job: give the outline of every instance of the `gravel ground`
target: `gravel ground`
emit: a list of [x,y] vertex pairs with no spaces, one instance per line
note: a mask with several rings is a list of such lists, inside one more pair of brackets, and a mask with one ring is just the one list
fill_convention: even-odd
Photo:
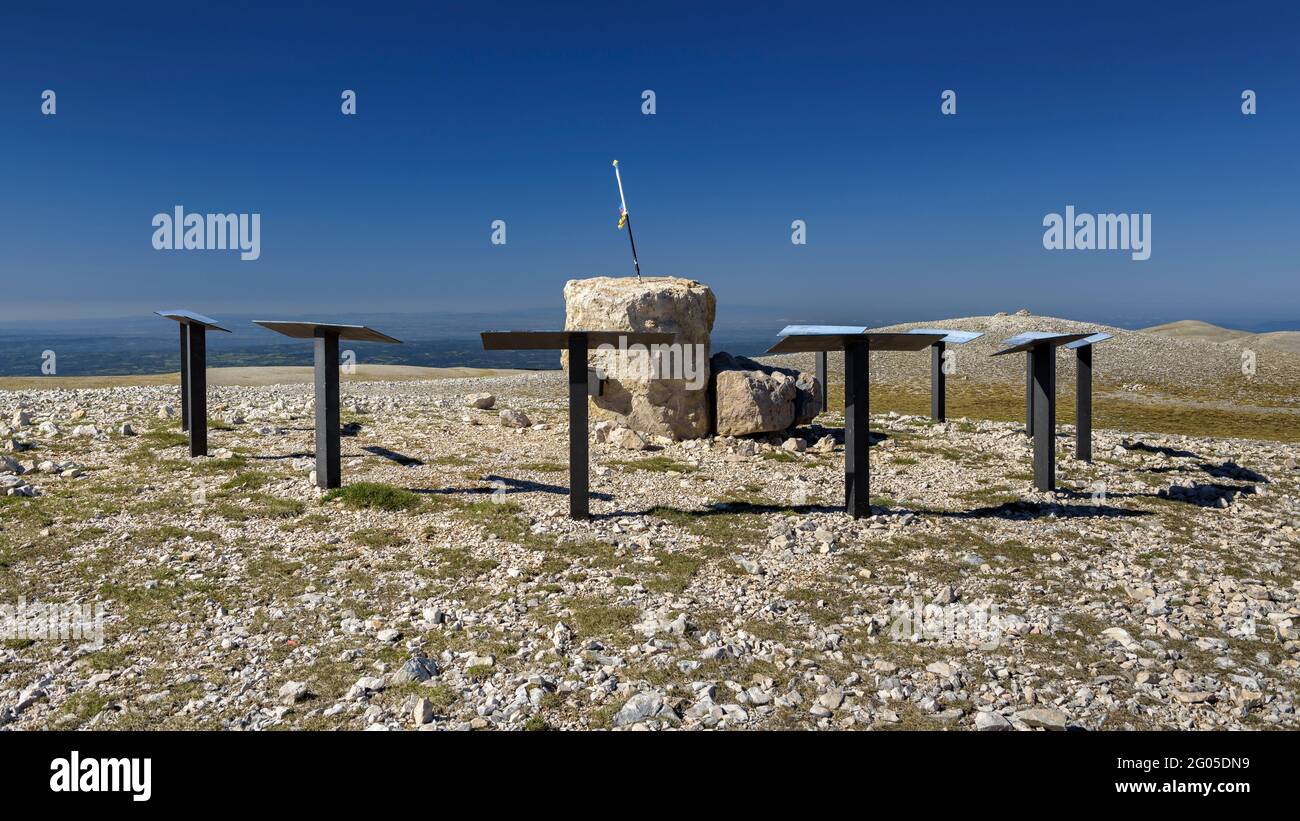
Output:
[[[104,641],[9,638],[0,650],[0,724],[5,728],[338,728],[361,729],[796,728],[1107,729],[1296,727],[1300,481],[1292,446],[1271,442],[1096,431],[1093,465],[1073,461],[1068,425],[1061,428],[1058,494],[1032,490],[1029,443],[1012,423],[873,416],[873,517],[855,522],[842,514],[842,419],[829,413],[787,438],[653,442],[646,452],[592,444],[592,521],[568,521],[563,377],[555,372],[494,378],[344,385],[343,495],[330,499],[311,485],[312,418],[310,386],[218,387],[211,392],[211,458],[189,460],[177,434],[175,388],[0,392],[3,451],[0,508],[0,602],[102,604]],[[1115,378],[1152,384],[1140,343],[1119,340],[1097,353]],[[1219,366],[1198,353],[1159,367],[1175,378],[1193,368],[1213,382]],[[986,318],[993,338],[1024,329],[1023,318]],[[495,394],[490,411],[465,407],[467,393]],[[502,410],[524,411],[529,427],[504,427]]]

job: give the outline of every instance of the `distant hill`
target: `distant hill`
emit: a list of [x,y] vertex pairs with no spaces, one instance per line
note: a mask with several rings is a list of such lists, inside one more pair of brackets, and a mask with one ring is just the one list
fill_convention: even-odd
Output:
[[[984,316],[937,319],[872,329],[879,331],[908,331],[920,328],[945,328],[981,332],[985,334],[964,345],[953,346],[955,380],[971,383],[1024,385],[1024,357],[990,356],[1000,348],[1000,341],[1026,331],[1109,333],[1113,338],[1098,345],[1094,357],[1094,379],[1113,385],[1175,387],[1183,393],[1202,392],[1208,402],[1228,400],[1249,385],[1254,393],[1264,392],[1290,406],[1300,381],[1300,351],[1271,348],[1269,356],[1262,355],[1266,342],[1254,334],[1226,329],[1202,322],[1173,323],[1174,333],[1157,330],[1134,331],[1101,324],[1018,312]],[[879,352],[872,354],[871,377],[873,384],[929,386],[929,357],[925,353]],[[769,356],[766,360],[810,371],[814,360],[810,353]],[[1058,383],[1072,385],[1076,357],[1064,353],[1057,357]],[[1258,375],[1249,381],[1243,379],[1241,351],[1246,348],[1258,349]],[[842,356],[836,351],[830,357],[829,381],[836,384],[842,377]]]
[[1141,333],[1150,333],[1186,339],[1194,339],[1212,342],[1224,342],[1254,336],[1253,333],[1226,328],[1198,320],[1182,320],[1141,329]]
[[1141,333],[1148,333],[1184,339],[1211,342],[1235,342],[1273,349],[1300,353],[1300,331],[1277,331],[1265,333],[1256,333],[1226,328],[1198,320],[1181,320],[1165,324],[1141,329]]
[[1300,353],[1300,331],[1279,331],[1255,335],[1254,339],[1260,346]]

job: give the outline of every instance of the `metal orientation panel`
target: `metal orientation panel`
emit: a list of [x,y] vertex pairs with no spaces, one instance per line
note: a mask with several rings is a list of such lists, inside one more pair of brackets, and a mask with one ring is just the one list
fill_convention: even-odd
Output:
[[916,334],[940,334],[944,335],[942,342],[946,344],[965,344],[984,335],[984,332],[979,332],[944,329],[922,328],[909,330],[909,333]]
[[254,320],[255,324],[293,338],[313,341],[314,360],[315,437],[316,485],[324,489],[341,487],[341,458],[339,340],[364,341],[401,344],[401,341],[366,326],[302,321],[276,321]]
[[784,336],[765,353],[772,354],[843,350],[848,342],[867,342],[871,351],[920,351],[942,340],[941,334],[922,334],[874,332],[870,333],[859,333],[795,334]]
[[318,335],[318,331],[337,336],[339,340],[377,342],[401,345],[401,341],[367,326],[307,321],[280,321],[254,320],[255,324],[292,338],[303,339],[312,339]]
[[853,335],[866,333],[869,329],[863,326],[813,325],[788,325],[779,332],[778,336],[805,335]]
[[556,331],[523,331],[481,332],[481,339],[485,350],[538,350],[559,349],[568,351],[569,441],[569,486],[570,518],[577,520],[590,518],[589,487],[588,396],[593,394],[593,378],[587,364],[588,352],[603,345],[620,346],[670,344],[676,335],[659,332],[636,332],[613,330],[560,330]]
[[1004,355],[1026,351],[1034,347],[1047,346],[1057,347],[1086,338],[1091,334],[1082,333],[1024,332],[1002,341],[1001,345],[1008,346],[990,355],[995,356]]
[[[870,516],[869,416],[870,355],[872,351],[919,351],[942,342],[944,334],[869,332],[862,326],[787,326],[782,332],[782,337],[767,353],[822,353],[834,350],[844,350],[845,386],[845,458],[844,466],[845,488],[845,511],[855,519]],[[818,362],[819,376],[824,375],[824,363]]]
[[1002,341],[1003,348],[991,354],[996,356],[1026,352],[1026,432],[1033,440],[1034,486],[1041,491],[1055,491],[1055,462],[1056,384],[1055,351],[1057,347],[1074,348],[1078,356],[1076,409],[1079,437],[1077,451],[1085,461],[1091,459],[1091,344],[1088,339],[1099,341],[1111,337],[1103,333],[1068,333],[1037,331],[1025,331]]
[[159,316],[179,322],[201,325],[208,329],[231,333],[229,329],[223,327],[214,319],[188,310],[175,309],[154,311]]
[[1114,338],[1110,333],[1098,332],[1079,340],[1067,344],[1063,346],[1068,349],[1078,349],[1087,346],[1093,345]]
[[184,309],[155,310],[157,315],[178,323],[180,355],[181,430],[187,431],[190,457],[207,456],[208,440],[206,382],[206,331],[213,330],[230,333],[228,329],[221,326],[212,318]]

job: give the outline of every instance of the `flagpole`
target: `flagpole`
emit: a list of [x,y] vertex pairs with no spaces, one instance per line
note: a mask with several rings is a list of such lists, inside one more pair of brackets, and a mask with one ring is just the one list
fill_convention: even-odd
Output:
[[620,227],[626,225],[629,237],[636,276],[639,281],[641,277],[635,243],[630,220],[630,216],[627,209],[617,160],[613,160],[613,164],[620,196],[621,212]]

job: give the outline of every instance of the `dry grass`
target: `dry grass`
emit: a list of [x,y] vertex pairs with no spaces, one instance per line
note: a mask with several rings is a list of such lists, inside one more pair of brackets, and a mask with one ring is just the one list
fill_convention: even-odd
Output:
[[[1117,398],[1098,390],[1094,393],[1093,426],[1099,428],[1152,432],[1204,437],[1227,437],[1300,443],[1300,417],[1293,413],[1240,408],[1194,406],[1176,401],[1148,402]],[[1024,390],[1022,386],[949,383],[947,395],[947,411],[949,419],[964,417],[997,421],[1020,421],[1024,419]],[[875,384],[870,391],[870,409],[872,413],[928,414],[930,398],[927,389]],[[1058,395],[1057,424],[1074,424],[1075,405],[1072,392]],[[831,412],[843,412],[842,385],[831,383],[828,398]],[[1209,400],[1187,391],[1186,402]]]

